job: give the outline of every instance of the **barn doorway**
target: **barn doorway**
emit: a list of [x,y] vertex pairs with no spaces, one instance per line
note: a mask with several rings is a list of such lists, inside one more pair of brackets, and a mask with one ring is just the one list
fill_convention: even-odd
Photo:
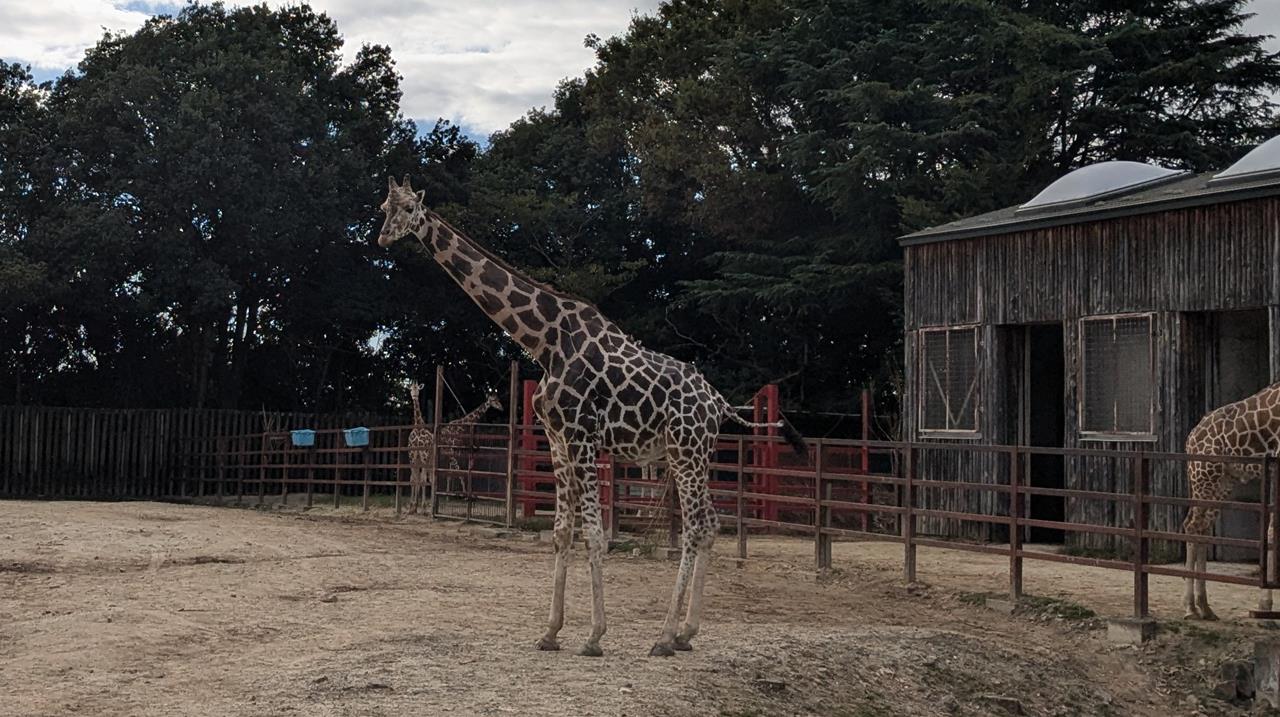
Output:
[[[1214,312],[1206,314],[1208,332],[1205,385],[1205,413],[1219,406],[1239,400],[1253,394],[1270,383],[1269,320],[1266,309]],[[1259,533],[1258,516],[1252,513],[1227,510],[1222,513],[1220,534],[1226,537],[1256,539]],[[1225,561],[1252,561],[1256,559],[1256,551],[1232,546],[1214,546],[1213,558]],[[1260,485],[1256,483],[1235,483],[1231,500],[1254,502],[1261,500]]]
[[[1063,448],[1065,431],[1064,336],[1062,324],[1043,324],[1026,326],[1021,399],[1020,442],[1027,446]],[[1064,488],[1064,456],[1032,454],[1029,458],[1027,481],[1031,487]],[[1030,495],[1026,506],[1027,516],[1034,520],[1065,521],[1065,499],[1059,496]],[[1023,538],[1028,542],[1061,544],[1064,540],[1064,532],[1058,529],[1031,527]]]

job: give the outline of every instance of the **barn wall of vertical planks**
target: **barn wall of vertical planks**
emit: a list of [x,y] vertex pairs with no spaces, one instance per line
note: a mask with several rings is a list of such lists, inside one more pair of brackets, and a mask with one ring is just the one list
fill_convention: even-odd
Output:
[[[1028,444],[1052,447],[1181,452],[1188,433],[1207,411],[1280,379],[1280,182],[1205,198],[1211,184],[1195,176],[1164,191],[1171,196],[1186,195],[1181,203],[1164,200],[1153,190],[1147,204],[1115,202],[1047,218],[1006,210],[905,236],[905,361],[904,438],[949,444]],[[1149,390],[1142,392],[1143,410],[1150,410],[1150,430],[1110,433],[1087,430],[1085,336],[1089,320],[1132,316],[1149,328]],[[976,331],[976,367],[970,372],[976,397],[974,431],[929,431],[922,403],[937,381],[937,365],[924,358],[929,332],[950,327]],[[917,469],[924,478],[1009,483],[1009,466],[990,453],[920,449]],[[1133,486],[1130,464],[1105,458],[1066,455],[1040,469],[1059,471],[1059,488],[1126,492]],[[922,497],[922,506],[945,511],[1009,514],[1006,494],[937,490]],[[1066,521],[1116,526],[1129,525],[1133,516],[1127,506],[1111,502],[1064,498],[1062,508]],[[1061,376],[1047,376],[1041,366],[1028,364],[1038,327],[1049,327],[1060,338]],[[934,520],[921,522],[921,531],[980,539],[1009,539],[1002,526]],[[1149,490],[1162,495],[1186,496],[1185,478],[1176,465],[1152,465]],[[1031,425],[1041,408],[1034,403],[1055,402],[1061,425],[1052,441],[1036,443]],[[1183,509],[1177,506],[1153,506],[1148,519],[1153,531],[1180,532]],[[1114,548],[1117,541],[1104,534],[1065,535],[1066,542],[1085,548]],[[1227,523],[1253,518],[1227,516],[1225,534],[1252,529]],[[1152,549],[1181,550],[1180,544],[1162,543]]]

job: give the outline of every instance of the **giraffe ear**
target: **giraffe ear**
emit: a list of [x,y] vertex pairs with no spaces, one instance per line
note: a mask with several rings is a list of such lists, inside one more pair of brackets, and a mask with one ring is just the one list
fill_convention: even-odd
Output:
[[425,190],[419,190],[416,194],[419,201],[425,204]]
[[388,190],[395,189],[397,185],[393,175],[388,175]]

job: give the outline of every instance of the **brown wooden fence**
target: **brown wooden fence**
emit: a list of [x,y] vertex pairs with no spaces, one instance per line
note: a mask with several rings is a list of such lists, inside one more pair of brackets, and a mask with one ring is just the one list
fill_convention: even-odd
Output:
[[178,481],[190,453],[222,436],[262,431],[264,419],[273,426],[317,428],[401,423],[405,420],[366,414],[267,413],[248,411],[176,409],[134,410],[33,407],[0,407],[0,498],[156,499],[180,495]]
[[[901,543],[905,580],[916,581],[916,553],[919,545],[1007,556],[1009,591],[1020,596],[1024,561],[1050,561],[1129,571],[1134,577],[1134,615],[1147,615],[1147,578],[1153,574],[1270,588],[1276,587],[1277,553],[1265,530],[1270,516],[1280,514],[1280,463],[1274,459],[1156,453],[1152,452],[818,439],[811,442],[807,458],[788,464],[761,465],[755,457],[776,452],[781,440],[767,435],[722,436],[712,468],[711,492],[723,523],[736,534],[738,555],[746,559],[748,535],[754,530],[811,535],[818,569],[833,567],[832,546],[836,540],[880,540]],[[345,446],[340,430],[320,432],[315,447],[293,448],[286,434],[228,436],[188,477],[192,492],[245,501],[305,500],[310,506],[318,494],[339,504],[343,495],[357,495],[365,508],[380,494],[398,510],[408,507],[409,465],[404,440],[408,425],[372,429],[368,447]],[[519,521],[516,508],[524,497],[546,502],[547,494],[522,488],[519,459],[533,455],[540,466],[550,463],[544,449],[528,450],[512,437],[541,430],[540,425],[481,425],[452,449],[459,460],[455,468],[438,467],[432,479],[432,514],[511,526]],[[662,478],[638,477],[626,467],[602,458],[599,470],[607,530],[615,537],[627,523],[669,530],[672,544],[677,541],[678,509]],[[1261,502],[1203,501],[1151,493],[1150,476],[1155,467],[1182,468],[1191,460],[1259,465],[1264,476]],[[1031,457],[1040,453],[1112,461],[1123,478],[1121,490],[1111,492],[1031,486],[1025,478]],[[1259,531],[1255,537],[1188,536],[1151,526],[1150,514],[1162,509],[1184,510],[1194,506],[1256,514]],[[1246,549],[1256,555],[1257,574],[1187,571],[1175,553],[1152,554],[1152,544],[1189,542]],[[930,452],[985,452],[1008,467],[998,475],[974,475],[962,480],[942,480],[917,473]],[[1026,546],[1025,535],[1038,527],[1085,535],[1110,535],[1129,548],[1109,555],[1076,555]],[[1036,495],[1107,504],[1122,521],[1089,523],[1045,520],[1027,514],[1029,498]],[[1003,526],[1009,542],[998,544],[958,540],[919,532],[922,526],[941,521]],[[931,492],[988,493],[1006,497],[983,512],[934,509]],[[868,482],[884,490],[866,491]]]

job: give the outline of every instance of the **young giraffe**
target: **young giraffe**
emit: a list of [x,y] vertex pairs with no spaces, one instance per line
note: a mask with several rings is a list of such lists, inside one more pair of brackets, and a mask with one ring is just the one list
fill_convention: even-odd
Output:
[[468,427],[478,423],[480,417],[490,410],[502,411],[503,405],[496,395],[490,394],[484,403],[469,413],[441,427],[437,439],[439,447],[439,455],[447,460],[446,487],[455,479],[460,488],[465,489],[460,462]]
[[[423,205],[423,193],[414,193],[406,177],[402,185],[388,179],[388,195],[381,207],[386,216],[378,241],[383,248],[412,233],[449,275],[489,317],[541,365],[545,373],[534,396],[534,406],[549,439],[556,478],[555,561],[548,630],[536,645],[541,650],[559,650],[557,637],[564,620],[564,595],[575,508],[580,510],[587,544],[592,590],[591,632],[579,655],[601,656],[599,643],[606,630],[601,566],[606,549],[595,464],[600,450],[607,450],[615,459],[644,466],[666,460],[667,469],[675,478],[682,511],[683,545],[678,574],[660,638],[649,654],[667,656],[688,648],[699,627],[708,558],[720,524],[707,487],[710,460],[722,421],[729,418],[748,428],[779,426],[799,452],[805,451],[804,442],[785,420],[772,425],[747,422],[691,365],[644,348],[589,304],[529,278],[460,233]],[[677,634],[678,611],[688,595],[685,622]]]
[[421,387],[417,382],[411,382],[410,387],[413,411],[413,428],[408,437],[408,449],[410,461],[411,481],[411,489],[408,512],[413,514],[417,512],[424,498],[424,490],[429,474],[434,438],[422,415],[419,398]]
[[[1218,408],[1203,417],[1187,438],[1185,450],[1188,454],[1259,457],[1280,454],[1280,382],[1244,399]],[[1261,465],[1202,461],[1190,461],[1186,464],[1190,498],[1198,500],[1229,500],[1233,483],[1263,480]],[[1186,618],[1217,619],[1208,602],[1205,581],[1186,578],[1184,582],[1184,609]],[[1189,535],[1211,535],[1221,512],[1218,508],[1190,507],[1182,530]],[[1187,542],[1186,569],[1205,572],[1207,558],[1206,544]],[[1272,610],[1272,592],[1264,589],[1259,599],[1259,610]],[[1276,516],[1272,513],[1268,524],[1267,543],[1274,550]],[[1269,575],[1269,581],[1274,581],[1275,575]]]

